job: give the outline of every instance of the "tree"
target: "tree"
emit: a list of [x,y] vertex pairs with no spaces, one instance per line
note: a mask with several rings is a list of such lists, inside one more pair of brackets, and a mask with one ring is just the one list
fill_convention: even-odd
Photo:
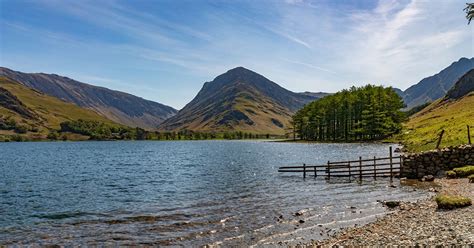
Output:
[[352,87],[348,90],[344,90],[335,94],[317,100],[307,105],[293,116],[292,121],[295,128],[295,132],[302,140],[329,141],[341,141],[372,140],[381,139],[401,130],[401,123],[404,119],[404,115],[400,110],[404,106],[402,100],[392,88],[385,88],[381,86],[368,85],[363,87]]
[[466,18],[468,19],[468,23],[469,25],[471,21],[474,17],[474,3],[466,3],[467,6],[464,9],[464,10],[466,13]]

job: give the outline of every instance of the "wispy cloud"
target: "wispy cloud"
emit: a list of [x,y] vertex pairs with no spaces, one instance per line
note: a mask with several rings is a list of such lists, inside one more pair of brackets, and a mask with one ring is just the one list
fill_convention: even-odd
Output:
[[293,64],[300,65],[313,69],[314,69],[326,72],[335,74],[336,72],[325,68],[308,63],[297,61],[290,60],[286,59],[282,59],[285,61]]
[[461,56],[472,57],[474,53],[472,25],[467,26],[462,8],[466,5],[463,0],[445,1],[441,0],[429,1],[424,0],[332,1],[291,0],[279,1],[159,1],[155,2],[99,1],[70,1],[48,0],[17,4],[22,8],[11,9],[9,1],[1,6],[7,9],[0,18],[3,39],[8,36],[9,41],[2,44],[2,59],[16,65],[27,65],[37,71],[45,68],[52,72],[70,72],[75,70],[82,80],[105,85],[116,86],[123,90],[128,83],[132,89],[163,89],[175,88],[183,96],[179,98],[146,90],[141,95],[179,107],[191,99],[204,81],[209,80],[235,66],[244,66],[259,72],[283,86],[295,91],[336,91],[354,84],[385,83],[404,89],[424,77],[435,73]]

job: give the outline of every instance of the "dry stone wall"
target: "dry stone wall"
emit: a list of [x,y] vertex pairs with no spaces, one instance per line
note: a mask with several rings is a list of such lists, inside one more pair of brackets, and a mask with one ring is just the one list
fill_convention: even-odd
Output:
[[470,145],[464,145],[457,147],[452,147],[418,153],[403,154],[403,164],[401,168],[401,177],[414,178],[421,178],[428,175],[439,176],[437,177],[443,176],[445,172],[459,166],[468,165],[474,165],[474,146]]

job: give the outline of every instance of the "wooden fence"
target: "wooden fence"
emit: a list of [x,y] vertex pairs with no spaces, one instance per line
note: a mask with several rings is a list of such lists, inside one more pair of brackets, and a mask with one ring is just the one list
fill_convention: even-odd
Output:
[[344,177],[350,180],[354,178],[359,178],[360,182],[365,176],[365,178],[369,177],[375,180],[379,177],[390,177],[391,180],[400,175],[403,162],[403,156],[393,156],[392,147],[389,148],[389,157],[378,158],[374,156],[373,158],[365,159],[361,157],[357,160],[332,162],[328,161],[326,165],[308,165],[304,164],[301,166],[289,166],[279,167],[278,172],[293,173],[303,173],[303,177],[306,178],[307,176],[322,177],[329,180],[333,177],[339,178]]

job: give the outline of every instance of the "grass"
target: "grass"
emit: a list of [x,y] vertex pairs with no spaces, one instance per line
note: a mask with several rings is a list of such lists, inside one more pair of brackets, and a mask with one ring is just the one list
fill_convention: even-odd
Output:
[[457,178],[457,176],[456,172],[455,172],[451,170],[449,171],[447,171],[446,174],[447,178],[452,179]]
[[466,197],[461,196],[441,195],[437,195],[435,199],[439,209],[452,209],[464,207],[472,205],[471,199]]
[[[401,141],[409,151],[414,152],[429,150],[436,148],[436,144],[440,133],[444,128],[445,132],[440,147],[453,146],[468,143],[467,134],[467,125],[474,126],[474,93],[471,93],[456,101],[452,100],[445,101],[439,100],[434,102],[418,113],[410,117],[409,121],[405,124],[404,129],[400,135],[393,137],[392,141]],[[471,128],[471,137],[474,132],[474,128]]]
[[471,175],[466,178],[468,178],[470,183],[474,183],[474,174],[471,174]]
[[474,175],[474,165],[470,165],[468,166],[461,167],[457,168],[454,168],[453,170],[456,174],[457,177],[467,177],[471,175]]

